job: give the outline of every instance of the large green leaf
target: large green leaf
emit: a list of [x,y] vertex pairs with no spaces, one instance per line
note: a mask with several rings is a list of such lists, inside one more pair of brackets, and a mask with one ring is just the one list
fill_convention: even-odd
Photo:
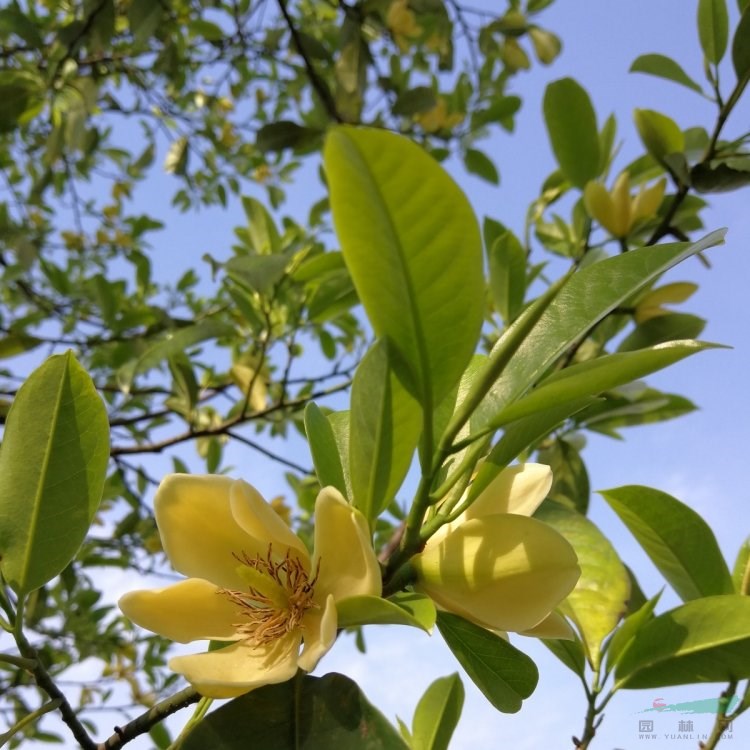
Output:
[[321,486],[332,486],[338,489],[346,498],[348,489],[345,481],[342,463],[336,438],[330,422],[326,416],[315,403],[311,402],[306,407],[304,413],[304,424],[318,480]]
[[725,231],[717,231],[693,244],[677,243],[641,248],[590,265],[573,275],[553,300],[533,329],[516,351],[512,359],[483,401],[472,424],[474,430],[483,429],[503,409],[536,384],[546,371],[571,344],[585,335],[588,330],[635,292],[684,259],[722,241]]
[[390,341],[397,355],[400,374],[429,413],[457,382],[476,346],[484,312],[484,289],[481,242],[477,221],[465,196],[448,175],[426,152],[409,140],[383,131],[337,127],[329,134],[323,154],[330,189],[333,218],[344,256],[361,300],[377,335]]
[[504,409],[491,420],[491,426],[498,427],[510,422],[553,407],[565,402],[595,395],[625,384],[675,363],[712,345],[694,341],[673,341],[642,350],[607,355],[566,368],[543,380],[539,386],[528,395]]
[[105,408],[89,376],[69,352],[52,357],[34,372],[19,390],[7,419],[0,457],[0,568],[5,579],[17,593],[27,593],[39,587],[61,572],[72,559],[82,542],[101,499],[109,453],[109,426]]
[[461,714],[464,700],[464,689],[458,673],[436,680],[429,686],[416,707],[412,727],[411,750],[448,750],[450,741]]
[[729,22],[728,13],[725,0],[699,0],[698,7],[698,28],[700,43],[705,56],[709,62],[717,64],[721,61],[726,51],[728,42]]
[[620,559],[611,543],[591,521],[581,514],[547,501],[534,516],[552,526],[574,547],[581,570],[581,575],[574,589],[560,606],[560,611],[571,618],[576,625],[583,641],[589,662],[594,670],[600,666],[602,642],[615,627],[626,611],[630,588],[629,577]]
[[431,599],[425,595],[412,592],[400,592],[386,599],[373,596],[359,596],[346,598],[337,602],[338,627],[353,627],[370,624],[399,624],[418,628],[431,633],[435,624],[436,616],[435,606]]
[[686,505],[668,494],[652,488],[641,486],[625,486],[601,492],[604,498],[625,524],[665,578],[684,601],[707,596],[731,593],[734,589],[730,573],[713,533],[702,517]]
[[750,597],[731,594],[697,599],[656,617],[637,632],[616,668],[617,687],[636,689],[708,682],[725,682],[750,678]]
[[687,74],[677,62],[667,56],[660,54],[646,54],[638,57],[632,64],[630,68],[630,72],[640,72],[664,78],[678,83],[699,93],[703,93],[701,87],[691,78]]
[[207,716],[187,736],[181,746],[185,750],[247,750],[250,746],[269,750],[403,750],[407,748],[398,733],[375,707],[369,703],[354,681],[340,674],[332,673],[320,678],[310,676],[298,677],[283,683],[262,687],[233,700]]
[[544,116],[553,151],[564,175],[573,185],[581,189],[591,180],[598,176],[600,161],[600,144],[595,112],[587,92],[572,78],[564,78],[548,85],[544,97]]
[[538,681],[538,670],[532,660],[501,637],[458,616],[445,612],[438,612],[437,627],[454,655],[468,675],[494,707],[503,712],[514,713],[520,710],[523,700],[531,695]]
[[387,342],[379,340],[363,358],[353,379],[351,400],[350,461],[353,494],[352,502],[370,521],[374,520],[393,499],[408,470],[421,432],[422,418],[420,406],[406,390],[392,370]]

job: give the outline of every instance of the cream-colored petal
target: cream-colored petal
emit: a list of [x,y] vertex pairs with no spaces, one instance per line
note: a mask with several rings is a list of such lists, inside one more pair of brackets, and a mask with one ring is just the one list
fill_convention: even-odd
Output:
[[323,655],[329,651],[336,639],[337,631],[337,615],[335,603],[332,595],[328,595],[322,610],[309,610],[305,615],[302,626],[304,646],[298,660],[299,667],[310,673],[316,666]]
[[535,463],[526,463],[504,469],[477,498],[466,512],[466,519],[479,518],[489,515],[508,513],[529,516],[533,514],[548,494],[552,484],[552,472],[549,466]]
[[626,170],[618,176],[611,193],[613,209],[613,227],[607,227],[616,237],[623,237],[627,235],[631,226],[631,207],[630,184],[629,174]]
[[590,181],[585,187],[583,197],[586,210],[590,217],[598,221],[601,226],[611,232],[615,226],[615,210],[611,195],[601,183]]
[[236,571],[239,563],[232,555],[244,552],[255,553],[254,549],[248,549],[251,540],[235,521],[230,508],[230,489],[234,481],[224,476],[172,474],[164,479],[156,493],[154,503],[156,520],[164,549],[174,569],[186,576],[205,579],[225,588],[239,589],[244,586]]
[[267,553],[269,544],[273,545],[274,555],[279,558],[284,557],[290,548],[295,551],[297,557],[308,567],[309,563],[309,554],[302,541],[290,528],[273,508],[253,486],[238,479],[232,486],[230,504],[232,513],[236,522],[252,540],[253,549],[251,555],[259,554],[265,557]]
[[297,662],[301,633],[296,631],[265,646],[253,646],[240,642],[219,650],[205,653],[174,657],[169,662],[169,668],[183,675],[202,696],[213,698],[232,698],[264,685],[280,683],[292,678],[297,673]]
[[161,589],[132,591],[126,594],[117,603],[125,616],[140,626],[172,640],[183,643],[201,639],[232,640],[236,638],[233,623],[237,622],[237,606],[213,584],[201,579],[192,578]]
[[422,553],[411,559],[418,575],[418,587],[444,608],[466,617],[487,628],[498,630],[523,631],[533,627],[546,617],[573,588],[580,574],[575,553],[569,543],[552,528],[537,520],[511,514],[489,516],[467,521],[436,545],[427,545]]
[[666,187],[666,178],[661,178],[658,182],[648,188],[642,188],[633,201],[632,209],[633,217],[633,222],[643,219],[648,219],[655,215],[662,202]]
[[380,596],[382,589],[381,571],[371,541],[367,522],[360,512],[347,503],[339,491],[332,487],[324,487],[316,498],[315,515],[313,571],[317,569],[319,560],[320,568],[315,588],[318,600],[332,593],[335,600],[360,595]]
[[554,639],[575,640],[575,631],[567,620],[561,615],[553,611],[544,619],[534,627],[521,632],[520,635],[534,637],[544,639]]

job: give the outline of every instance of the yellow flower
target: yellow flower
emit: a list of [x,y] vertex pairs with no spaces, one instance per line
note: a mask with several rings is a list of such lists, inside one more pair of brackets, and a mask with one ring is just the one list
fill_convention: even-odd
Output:
[[459,112],[449,112],[445,98],[441,96],[433,107],[414,116],[414,120],[420,125],[425,132],[430,133],[435,133],[442,130],[449,130],[460,124],[464,119],[464,115]]
[[427,543],[424,550],[411,560],[417,574],[417,586],[441,607],[490,630],[511,631],[542,637],[570,637],[571,631],[565,620],[552,611],[573,589],[580,575],[576,554],[568,542],[551,527],[530,517],[548,493],[552,479],[550,467],[538,464],[523,464],[503,470],[460,518],[441,528]]
[[418,24],[415,14],[409,8],[409,4],[408,0],[393,0],[388,9],[386,16],[386,24],[400,49],[404,52],[408,50],[411,40],[420,36],[423,32],[422,27]]
[[310,672],[335,641],[337,628],[336,603],[353,596],[381,595],[380,569],[370,541],[367,521],[331,486],[320,491],[315,506],[314,554],[311,558],[304,544],[250,484],[221,476],[175,475],[165,478],[155,496],[155,514],[165,552],[175,570],[189,577],[185,580],[162,589],[128,592],[118,603],[126,617],[145,628],[180,643],[203,639],[230,643],[216,651],[173,657],[168,666],[183,675],[202,695],[213,698],[236,697],[259,686],[288,681],[300,668]]
[[629,172],[625,171],[618,176],[611,192],[602,184],[591,180],[586,186],[584,192],[584,204],[589,215],[596,220],[615,237],[622,238],[628,236],[634,227],[639,221],[652,218],[656,213],[663,199],[667,180],[663,178],[649,188],[641,187],[636,197],[631,197]]

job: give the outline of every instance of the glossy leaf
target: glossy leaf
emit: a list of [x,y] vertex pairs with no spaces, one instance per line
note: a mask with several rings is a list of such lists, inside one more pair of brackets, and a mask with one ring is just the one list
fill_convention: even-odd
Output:
[[656,617],[637,632],[616,668],[616,679],[619,687],[636,689],[709,682],[725,682],[750,678],[750,597],[728,594],[697,599]]
[[625,524],[652,561],[679,596],[685,601],[713,595],[730,593],[734,590],[730,573],[712,531],[700,515],[683,503],[668,494],[652,488],[640,486],[625,486],[600,493]]
[[566,401],[592,396],[625,384],[666,367],[707,348],[711,345],[693,341],[673,341],[646,349],[607,355],[568,367],[547,378],[527,396],[501,411],[491,422],[494,426],[500,426],[514,420],[539,412]]
[[600,160],[598,131],[595,112],[587,92],[572,78],[564,78],[548,85],[544,97],[544,115],[548,133],[555,156],[565,177],[576,187],[583,189],[587,182],[598,176]]
[[105,408],[89,376],[69,351],[50,358],[32,374],[18,392],[7,418],[0,457],[0,567],[3,577],[18,594],[27,593],[38,588],[58,574],[67,566],[81,545],[101,499],[109,456],[109,426]]
[[448,750],[450,741],[461,714],[465,692],[459,674],[454,674],[436,680],[429,686],[416,707],[413,722],[411,750]]
[[698,28],[700,43],[706,59],[711,63],[718,64],[725,54],[728,41],[729,21],[726,0],[699,0],[698,7]]
[[353,495],[351,480],[349,449],[350,441],[350,411],[344,411],[332,412],[326,416],[333,432],[333,435],[341,462],[341,466],[346,490],[344,496],[351,499]]
[[661,596],[660,592],[647,601],[638,609],[627,616],[620,624],[613,634],[606,647],[607,671],[611,670],[621,659],[626,650],[632,643],[636,635],[653,617],[654,610]]
[[309,676],[297,677],[283,683],[264,686],[233,700],[207,715],[187,736],[180,746],[185,750],[248,750],[248,738],[252,738],[252,744],[265,750],[323,750],[329,748],[340,750],[408,750],[396,730],[374,706],[369,703],[354,681],[341,674],[331,673],[320,678]]
[[388,624],[405,625],[418,628],[428,633],[432,632],[436,619],[435,605],[428,596],[412,592],[401,592],[386,599],[372,596],[361,596],[346,598],[337,603],[338,626],[344,628],[372,624],[384,625]]
[[632,64],[630,68],[630,72],[639,72],[648,74],[671,80],[699,93],[703,93],[701,87],[691,78],[687,74],[677,62],[667,56],[660,54],[646,54],[638,57]]
[[517,350],[511,361],[483,401],[473,424],[476,430],[487,424],[503,409],[534,385],[561,354],[613,309],[624,302],[635,292],[687,257],[723,241],[724,231],[718,231],[709,235],[699,242],[689,245],[680,243],[662,245],[657,248],[644,247],[588,266],[572,276],[546,310],[536,325]]
[[538,670],[530,658],[499,636],[455,615],[439,611],[437,621],[438,629],[454,655],[471,679],[495,708],[506,713],[514,713],[520,710],[523,700],[531,695],[538,681]]
[[504,231],[488,248],[488,260],[490,283],[490,290],[495,307],[507,325],[511,323],[519,313],[524,301],[526,286],[526,254],[521,244],[512,232]]
[[338,489],[347,498],[347,489],[339,450],[332,426],[327,417],[315,403],[311,402],[305,407],[304,418],[305,428],[317,476],[321,487],[332,486]]
[[733,569],[732,575],[735,592],[744,595],[750,595],[750,539],[748,539],[742,545],[737,555]]
[[383,131],[338,127],[331,131],[325,146],[324,160],[330,188],[333,217],[342,250],[360,298],[377,335],[394,346],[400,376],[429,413],[455,385],[474,351],[484,313],[484,288],[479,228],[467,199],[443,169],[426,152],[408,140]]
[[393,499],[408,470],[421,433],[422,417],[420,406],[406,390],[394,374],[389,356],[389,347],[385,341],[379,340],[363,358],[353,379],[351,400],[350,463],[353,494],[352,503],[372,522]]
[[746,7],[743,12],[734,34],[732,46],[732,56],[733,64],[738,80],[742,80],[750,74],[750,7]]
[[600,663],[604,640],[625,614],[630,588],[628,575],[615,549],[594,523],[578,512],[559,506],[552,502],[545,502],[534,516],[552,526],[574,547],[581,570],[581,575],[574,589],[559,607],[561,613],[571,618],[576,625],[584,643],[588,660],[593,669],[597,669]]

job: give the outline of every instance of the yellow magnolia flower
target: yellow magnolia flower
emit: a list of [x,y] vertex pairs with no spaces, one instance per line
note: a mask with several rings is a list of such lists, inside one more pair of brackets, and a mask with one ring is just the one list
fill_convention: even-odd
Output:
[[666,189],[666,180],[664,177],[648,189],[642,186],[635,197],[631,197],[629,172],[624,171],[618,177],[611,191],[607,191],[605,185],[591,180],[584,189],[584,204],[589,215],[597,221],[614,236],[620,238],[628,236],[634,227],[639,221],[653,217],[661,204]]
[[441,607],[490,630],[511,631],[542,637],[572,637],[566,620],[552,611],[573,589],[580,575],[576,554],[570,544],[551,527],[530,517],[549,492],[553,475],[547,465],[523,464],[503,470],[459,518],[441,528],[427,543],[424,550],[411,560],[417,574],[417,586]]
[[379,566],[371,544],[367,521],[332,487],[320,491],[315,506],[314,554],[311,558],[303,542],[250,484],[221,476],[175,475],[165,478],[155,496],[155,515],[165,552],[175,570],[189,577],[185,580],[162,589],[133,591],[120,598],[119,607],[134,623],[180,643],[206,639],[232,644],[215,651],[174,657],[168,662],[171,669],[181,674],[204,696],[215,698],[236,697],[259,686],[288,681],[300,668],[310,672],[334,643],[337,630],[337,603],[351,596],[380,596],[382,587]]

